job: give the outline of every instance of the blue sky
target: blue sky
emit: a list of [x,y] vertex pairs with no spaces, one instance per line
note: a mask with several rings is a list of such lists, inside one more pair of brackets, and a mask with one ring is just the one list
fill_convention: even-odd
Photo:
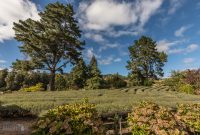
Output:
[[[76,17],[79,22],[80,29],[83,30],[82,37],[86,42],[85,48],[83,54],[85,61],[88,63],[92,55],[96,56],[98,60],[99,66],[103,74],[111,73],[115,73],[117,72],[126,76],[128,72],[125,67],[129,58],[128,54],[128,46],[132,45],[135,40],[139,39],[141,35],[151,36],[157,43],[157,49],[160,51],[165,51],[168,55],[168,61],[164,68],[165,76],[168,76],[171,70],[179,70],[199,68],[200,64],[200,46],[200,0],[129,0],[59,0],[60,2],[65,3],[69,2],[73,4],[76,12]],[[54,0],[5,0],[0,2],[0,68],[10,68],[12,62],[18,59],[27,59],[24,55],[20,53],[18,47],[21,43],[13,39],[14,35],[12,28],[12,23],[16,22],[20,19],[24,20],[28,18],[39,19],[37,13],[43,10],[48,3],[57,2]],[[66,73],[70,70],[71,66],[67,66]]]

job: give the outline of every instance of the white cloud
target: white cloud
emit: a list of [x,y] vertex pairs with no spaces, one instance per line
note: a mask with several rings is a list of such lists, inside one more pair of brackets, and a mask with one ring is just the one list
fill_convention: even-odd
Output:
[[105,59],[100,59],[99,61],[100,65],[108,65],[112,63],[113,62],[113,58],[114,57],[110,56]]
[[121,58],[117,58],[113,61],[116,62],[121,62],[123,60]]
[[90,60],[94,55],[96,58],[101,58],[101,56],[96,54],[97,53],[95,53],[93,48],[88,48],[85,53],[85,56],[88,57],[86,58]]
[[119,47],[119,44],[115,43],[116,44],[106,44],[102,45],[99,49],[99,52],[101,52],[109,48],[115,48]]
[[112,56],[108,56],[107,58],[103,59],[99,59],[100,66],[101,65],[108,65],[114,62],[120,62],[121,60],[121,58],[115,58]]
[[6,63],[6,61],[4,60],[0,60],[1,65],[2,63]]
[[185,0],[170,0],[170,6],[168,12],[168,14],[173,14],[183,5]]
[[105,40],[102,35],[98,34],[91,33],[87,33],[83,35],[85,36],[85,37],[89,39],[91,39],[97,42],[104,42]]
[[158,41],[157,46],[158,51],[163,52],[170,54],[174,54],[183,53],[185,54],[190,53],[195,51],[200,47],[196,44],[191,44],[185,47],[182,47],[178,46],[182,43],[186,42],[187,41],[183,40],[170,41],[163,39],[165,40],[162,40]]
[[185,31],[189,29],[191,26],[182,26],[182,27],[175,31],[174,35],[177,37],[182,37]]
[[186,47],[184,48],[177,48],[169,50],[169,54],[176,54],[181,53],[185,54],[190,53],[195,51],[200,47],[196,44],[191,44]]
[[8,40],[14,37],[14,31],[12,30],[13,24],[13,22],[17,22],[21,19],[22,20],[24,20],[28,18],[37,19],[39,19],[38,12],[35,4],[32,2],[28,0],[2,0],[0,4],[0,42],[3,42],[4,40]]
[[180,40],[172,41],[172,42],[165,39],[163,40],[158,41],[157,46],[158,51],[162,52],[162,51],[166,53],[168,53],[171,49],[173,47],[180,44],[180,43],[185,42]]
[[186,50],[188,53],[191,52],[195,51],[200,47],[196,44],[190,44],[186,49]]
[[193,58],[185,58],[184,60],[183,58],[183,63],[188,64],[190,64],[194,62],[196,60]]
[[[150,17],[159,9],[163,2],[163,0],[151,0],[145,1],[137,0],[133,2],[129,2],[121,1],[121,2],[114,0],[90,0],[90,2],[86,1],[84,1],[79,4],[79,8],[78,15],[79,15],[81,19],[79,21],[82,26],[85,30],[104,31],[109,31],[104,33],[107,34],[111,34],[108,36],[113,36],[117,37],[123,35],[134,35],[138,34],[138,30],[140,33],[143,29],[143,26],[147,23]],[[115,26],[121,26],[125,27],[120,30],[121,31],[116,31],[115,29],[111,29]]]

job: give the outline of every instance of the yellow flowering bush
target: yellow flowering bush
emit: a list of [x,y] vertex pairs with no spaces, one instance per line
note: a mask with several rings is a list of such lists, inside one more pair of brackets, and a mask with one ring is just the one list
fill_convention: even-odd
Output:
[[61,106],[59,106],[54,109],[49,110],[47,114],[38,121],[34,127],[35,130],[33,132],[34,135],[39,135],[37,134],[44,135],[94,135],[98,135],[103,134],[102,122],[100,119],[94,104],[90,104],[86,98],[82,103],[69,104]]
[[35,86],[32,86],[27,88],[23,88],[19,91],[29,92],[42,91],[44,90],[43,85],[42,83],[40,83],[36,84]]

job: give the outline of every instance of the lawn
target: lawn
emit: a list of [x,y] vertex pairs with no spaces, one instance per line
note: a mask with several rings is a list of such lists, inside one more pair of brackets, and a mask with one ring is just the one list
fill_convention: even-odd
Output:
[[193,95],[171,91],[166,87],[133,87],[133,88],[110,90],[78,90],[60,91],[56,91],[52,92],[48,91],[44,92],[16,92],[0,95],[0,101],[2,101],[4,105],[17,105],[25,109],[31,110],[34,114],[43,114],[47,110],[56,106],[68,103],[76,102],[80,102],[85,97],[89,98],[89,101],[96,104],[99,112],[102,113],[128,111],[132,109],[132,107],[142,101],[149,101],[157,103],[164,106],[175,107],[177,103],[200,103],[200,95]]

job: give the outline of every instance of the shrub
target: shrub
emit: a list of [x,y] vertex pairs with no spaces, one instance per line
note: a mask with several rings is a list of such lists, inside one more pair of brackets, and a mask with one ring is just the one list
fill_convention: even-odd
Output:
[[180,84],[179,89],[178,87],[179,91],[184,92],[188,94],[194,94],[194,90],[192,86],[193,85],[187,84]]
[[127,83],[124,79],[124,78],[117,73],[117,74],[110,75],[105,78],[104,82],[105,88],[122,88],[127,86]]
[[67,82],[66,81],[63,75],[59,74],[57,74],[55,78],[55,89],[58,90],[62,90],[66,89]]
[[149,134],[162,135],[166,135],[170,134],[177,135],[186,133],[183,129],[183,128],[178,125],[174,117],[172,112],[167,108],[162,107],[157,105],[153,103],[142,102],[139,107],[136,107],[132,113],[128,115],[128,122],[133,135],[145,135]]
[[27,117],[31,118],[29,117],[34,117],[34,115],[28,110],[22,108],[16,105],[12,105],[2,106],[0,104],[0,119],[3,118],[22,118]]
[[44,91],[43,84],[41,83],[36,84],[35,86],[32,86],[27,88],[23,88],[19,91],[29,92],[42,91]]
[[92,135],[92,134],[96,135],[103,134],[102,125],[102,123],[98,116],[97,111],[94,104],[90,104],[86,98],[82,103],[69,104],[57,107],[57,108],[49,110],[47,114],[38,121],[34,127],[35,129],[32,134],[39,135],[37,134],[54,135],[68,134],[75,135]]
[[178,106],[177,114],[176,114],[180,121],[181,120],[186,126],[188,130],[189,128],[190,133],[196,134],[200,134],[200,104],[196,104],[190,105],[188,104],[186,105],[181,104],[179,105]]

